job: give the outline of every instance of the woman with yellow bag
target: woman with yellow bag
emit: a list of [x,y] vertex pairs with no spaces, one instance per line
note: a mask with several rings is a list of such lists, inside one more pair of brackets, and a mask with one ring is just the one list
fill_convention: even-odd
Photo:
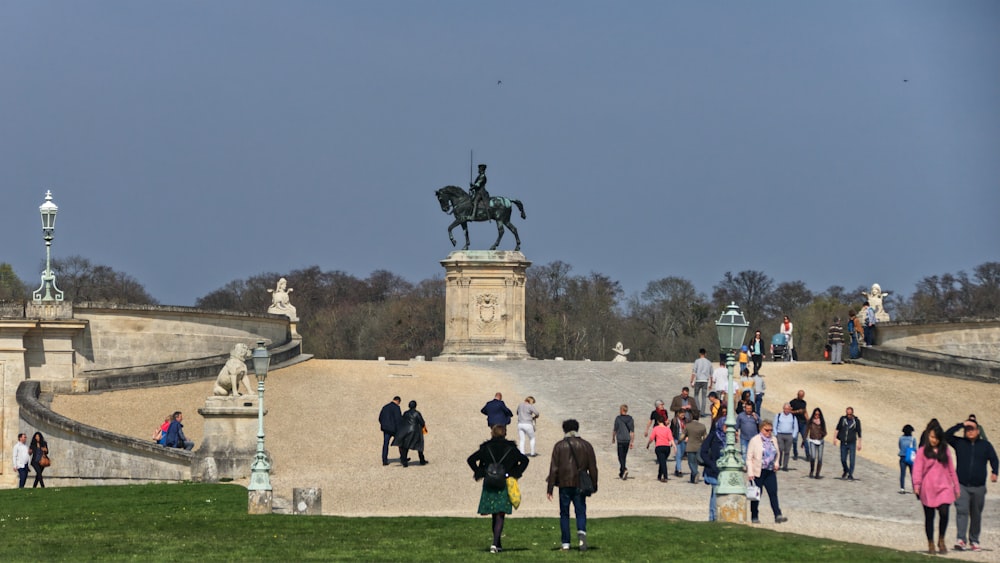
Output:
[[511,513],[515,507],[514,500],[520,505],[520,493],[516,480],[522,476],[529,463],[529,458],[520,452],[516,443],[506,438],[506,425],[493,425],[491,429],[491,439],[481,444],[478,450],[468,457],[467,462],[474,473],[474,479],[478,482],[481,478],[483,482],[478,511],[482,515],[490,514],[492,518],[493,541],[490,547],[490,553],[496,553],[502,551],[501,539],[506,515]]

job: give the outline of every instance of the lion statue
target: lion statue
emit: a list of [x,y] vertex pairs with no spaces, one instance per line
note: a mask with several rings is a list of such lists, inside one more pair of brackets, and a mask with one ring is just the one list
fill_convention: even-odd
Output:
[[245,344],[237,342],[232,349],[229,358],[218,375],[214,390],[214,396],[231,396],[238,397],[243,395],[239,393],[239,384],[241,380],[246,394],[251,394],[251,387],[245,362],[252,356],[252,350]]

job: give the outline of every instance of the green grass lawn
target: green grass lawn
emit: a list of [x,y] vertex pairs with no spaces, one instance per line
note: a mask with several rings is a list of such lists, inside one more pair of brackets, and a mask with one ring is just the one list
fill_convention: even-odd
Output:
[[279,515],[248,516],[246,489],[232,485],[183,484],[0,490],[0,561],[457,561],[563,561],[580,558],[592,561],[684,561],[810,561],[926,561],[923,555],[733,525],[652,517],[629,517],[594,519],[589,522],[589,552],[560,552],[558,518],[509,518],[505,530],[503,554],[488,554],[491,536],[489,518],[358,518]]

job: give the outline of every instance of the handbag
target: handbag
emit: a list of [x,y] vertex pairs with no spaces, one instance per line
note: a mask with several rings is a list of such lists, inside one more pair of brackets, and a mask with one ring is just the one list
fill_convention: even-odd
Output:
[[749,483],[746,488],[746,496],[748,500],[755,501],[759,501],[761,497],[761,491],[759,487],[753,483]]
[[514,477],[507,477],[506,481],[507,487],[508,497],[514,509],[519,508],[521,501],[521,494],[518,482]]
[[917,451],[915,445],[915,439],[911,438],[911,443],[905,448],[904,453],[904,461],[908,466],[912,466],[915,460]]
[[52,464],[47,454],[42,454],[42,455],[39,461],[39,466],[42,467],[48,467]]
[[[596,490],[592,478],[587,468],[578,469],[578,489],[583,496],[591,496]],[[575,452],[569,440],[566,440],[571,452],[575,466],[579,468],[580,466],[575,455]]]

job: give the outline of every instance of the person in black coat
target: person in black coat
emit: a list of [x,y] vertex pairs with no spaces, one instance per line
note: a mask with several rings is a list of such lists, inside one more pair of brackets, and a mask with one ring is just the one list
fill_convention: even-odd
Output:
[[722,453],[723,445],[723,441],[717,432],[710,431],[703,443],[699,453],[704,463],[704,468],[703,477],[706,484],[711,485],[711,493],[709,507],[709,521],[715,521],[717,518],[716,505],[719,470],[717,462]]
[[386,404],[380,411],[379,419],[380,427],[383,433],[382,460],[382,466],[388,465],[388,452],[390,443],[392,439],[398,431],[402,418],[402,413],[400,408],[401,398],[395,395],[390,403]]
[[[491,439],[481,444],[478,450],[468,457],[467,462],[473,472],[476,482],[485,478],[488,465],[494,462],[502,464],[508,476],[519,480],[529,464],[529,458],[520,451],[516,443],[506,439],[506,425],[493,425],[491,429]],[[494,552],[502,551],[501,538],[506,514],[512,513],[513,507],[506,488],[498,489],[490,489],[484,481],[477,513],[483,515],[490,514],[493,534],[493,542],[489,551]]]
[[416,410],[417,402],[412,400],[408,404],[409,410],[402,414],[401,422],[393,444],[399,448],[401,465],[408,468],[409,463],[408,452],[415,449],[418,453],[420,465],[426,465],[427,461],[424,455],[424,438],[425,422],[420,412]]
[[46,441],[40,432],[36,432],[33,436],[29,448],[29,455],[31,460],[30,464],[35,471],[35,479],[33,484],[33,488],[41,486],[42,488],[46,488],[42,477],[42,473],[45,467],[41,463],[43,456],[47,456],[49,450]]

